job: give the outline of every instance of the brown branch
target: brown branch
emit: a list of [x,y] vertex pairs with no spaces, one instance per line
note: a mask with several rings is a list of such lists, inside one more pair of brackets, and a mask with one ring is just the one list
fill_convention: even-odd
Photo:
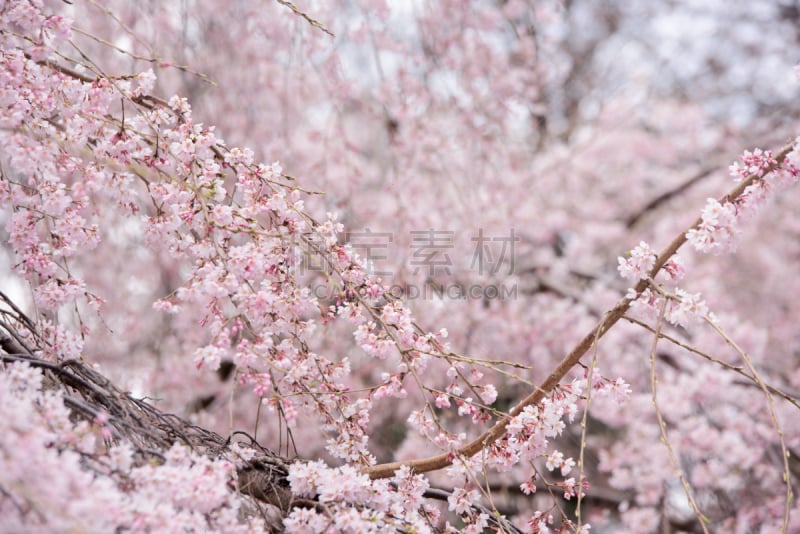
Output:
[[280,4],[287,7],[292,10],[294,14],[306,20],[310,25],[319,29],[332,37],[335,37],[335,35],[323,25],[318,21],[314,19],[302,11],[296,6],[291,2],[284,0],[275,0]]
[[709,167],[700,171],[693,176],[676,187],[660,194],[649,202],[639,210],[628,217],[625,223],[627,229],[631,229],[634,226],[649,212],[655,209],[664,203],[681,194],[703,179],[708,176],[718,168],[716,167]]
[[24,54],[26,58],[38,64],[49,68],[85,83],[92,83],[96,81],[96,78],[80,73],[75,70],[50,60],[34,61],[32,57],[29,53],[25,52]]
[[[0,349],[10,355],[19,355],[28,354],[28,351],[12,336],[4,332],[0,332]],[[6,325],[0,322],[0,326],[6,329]]]
[[[438,470],[450,466],[458,456],[470,458],[505,435],[506,426],[528,406],[540,403],[560,382],[590,348],[595,341],[599,339],[624,316],[631,304],[631,299],[624,297],[581,339],[573,349],[538,387],[520,402],[501,420],[474,440],[452,453],[443,453],[435,456],[403,462],[393,462],[367,467],[362,471],[374,479],[391,477],[401,467],[408,466],[415,472],[420,473]],[[649,277],[653,278],[687,240],[686,235],[689,230],[697,228],[703,220],[698,217],[687,229],[683,231],[660,253]],[[736,198],[750,185],[761,177],[751,175],[722,198]],[[789,143],[774,156],[776,163],[766,169],[764,175],[776,169],[793,149],[793,143]],[[647,280],[642,280],[634,287],[638,294],[648,286]]]
[[[34,61],[31,55],[26,52],[24,54],[27,59],[33,61],[39,65],[47,67],[53,70],[84,83],[93,83],[101,79],[114,79],[114,77],[101,75],[93,77],[79,72],[78,71],[51,60]],[[134,102],[143,106],[148,109],[154,109],[156,105],[162,107],[169,109],[167,101],[151,95],[144,95],[130,99]]]

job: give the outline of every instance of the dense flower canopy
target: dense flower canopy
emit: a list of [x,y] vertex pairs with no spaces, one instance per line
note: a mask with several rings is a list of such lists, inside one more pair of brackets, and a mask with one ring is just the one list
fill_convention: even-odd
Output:
[[0,407],[0,529],[6,531],[387,532],[632,532],[671,531],[790,532],[800,529],[795,498],[800,440],[797,361],[800,228],[795,212],[800,144],[790,43],[799,41],[797,10],[788,5],[731,7],[722,2],[629,6],[627,2],[308,2],[188,1],[179,3],[13,0],[0,7],[0,219],[4,233],[0,275]]

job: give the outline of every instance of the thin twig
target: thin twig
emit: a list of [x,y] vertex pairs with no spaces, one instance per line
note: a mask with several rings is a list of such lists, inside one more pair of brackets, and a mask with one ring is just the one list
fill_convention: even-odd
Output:
[[294,14],[304,19],[312,26],[319,29],[332,37],[336,36],[321,23],[308,15],[302,11],[296,6],[291,2],[284,0],[275,0],[280,4],[285,6],[292,10]]
[[656,353],[657,346],[664,320],[668,298],[663,296],[654,334],[652,346],[649,357],[650,367],[650,377],[653,407],[657,418],[661,440],[667,449],[670,459],[683,488],[690,506],[698,519],[704,533],[708,534],[707,525],[711,521],[701,511],[693,495],[690,485],[682,468],[680,462],[668,437],[666,423],[658,403],[657,392]]
[[783,481],[786,489],[785,496],[784,517],[781,532],[785,534],[788,530],[791,506],[793,499],[793,492],[791,482],[791,475],[788,462],[789,454],[785,443],[784,434],[775,409],[774,398],[766,385],[759,375],[752,363],[750,356],[723,331],[718,324],[706,317],[705,318],[706,322],[735,350],[739,353],[751,373],[753,378],[760,387],[767,399],[768,408],[773,425],[777,433],[782,453],[783,473]]

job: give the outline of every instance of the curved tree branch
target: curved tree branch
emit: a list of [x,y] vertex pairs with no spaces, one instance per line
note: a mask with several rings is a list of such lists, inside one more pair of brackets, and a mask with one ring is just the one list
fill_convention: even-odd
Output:
[[[540,403],[561,381],[591,347],[594,342],[602,337],[625,315],[631,304],[631,299],[623,297],[577,344],[540,385],[512,409],[504,418],[471,442],[451,453],[444,453],[431,457],[403,462],[391,462],[368,467],[362,470],[372,478],[385,478],[393,476],[396,470],[404,466],[410,467],[414,472],[421,473],[442,469],[452,464],[457,457],[471,457],[501,438],[505,433],[507,425],[528,406]],[[660,253],[650,274],[650,278],[654,278],[659,271],[687,240],[686,234],[690,230],[698,227],[703,220],[698,217],[693,223],[673,239],[671,243]],[[750,175],[727,194],[724,198],[736,198],[751,184],[762,177]],[[793,149],[793,143],[789,143],[778,151],[774,158],[777,162],[766,169],[764,175],[776,169]],[[649,283],[642,280],[634,287],[637,293],[643,291]]]

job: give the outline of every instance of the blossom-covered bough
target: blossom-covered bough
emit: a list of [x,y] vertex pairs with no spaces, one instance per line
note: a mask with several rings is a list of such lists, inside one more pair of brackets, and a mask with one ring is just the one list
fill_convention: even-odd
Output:
[[[675,254],[687,241],[701,252],[732,251],[742,224],[773,195],[799,178],[800,150],[794,142],[775,152],[748,151],[731,170],[740,183],[726,195],[708,201],[701,217],[658,254],[644,242],[619,261],[619,273],[634,284],[538,383],[525,377],[531,366],[488,355],[482,358],[460,354],[448,344],[448,330],[428,331],[344,239],[344,223],[311,207],[316,195],[276,163],[257,163],[252,151],[227,145],[214,128],[196,122],[189,100],[176,96],[166,100],[154,95],[154,72],[109,74],[73,41],[71,21],[33,0],[0,7],[0,146],[2,153],[1,208],[16,271],[30,293],[30,314],[2,293],[0,401],[6,414],[0,432],[0,519],[9,530],[258,531],[428,531],[587,532],[581,504],[593,496],[588,476],[589,407],[598,404],[610,413],[627,408],[632,390],[624,379],[600,374],[598,343],[623,318],[653,332],[650,382],[660,436],[699,529],[707,530],[709,504],[698,499],[673,445],[659,403],[655,371],[659,338],[684,347],[732,371],[762,391],[768,406],[769,435],[780,451],[760,503],[785,532],[790,528],[794,474],[774,396],[796,403],[792,394],[763,380],[748,355],[726,335],[700,296],[677,286],[686,270]],[[99,357],[122,328],[128,337],[164,356],[165,375],[194,373],[194,367],[227,377],[278,416],[280,440],[274,452],[258,444],[260,435],[232,431],[224,438],[112,384],[113,361]],[[376,406],[402,400],[411,404],[408,424],[436,454],[380,462],[371,443]],[[740,354],[745,365],[726,363],[662,331],[666,321],[680,330],[703,320]],[[107,277],[121,285],[167,287],[146,317],[110,309]],[[549,493],[550,501],[532,500],[525,516],[505,518],[491,484],[514,471],[526,473],[518,488],[523,495]],[[294,458],[293,432],[311,425],[328,457],[312,461]],[[361,353],[331,351],[324,337],[351,336]],[[575,457],[563,449],[566,425],[580,426]],[[242,398],[232,386],[225,394],[231,415]],[[605,462],[624,473],[625,459],[606,451]],[[442,471],[435,488],[425,473]],[[717,429],[731,444],[740,438]],[[361,377],[358,367],[378,370]],[[500,403],[500,392],[516,394]]]
[[[285,480],[287,469],[282,460],[250,439],[241,456],[235,456],[240,447],[216,434],[159,411],[146,402],[118,389],[95,370],[78,360],[53,361],[41,358],[41,342],[32,322],[4,295],[1,345],[3,351],[2,408],[8,414],[3,423],[4,511],[3,528],[10,531],[43,531],[79,529],[95,532],[124,527],[142,531],[169,530],[173,524],[204,530],[247,532],[270,525],[257,516],[258,507],[242,508],[244,494],[285,510],[290,494]],[[241,522],[241,513],[249,515],[247,527]],[[238,477],[234,462],[224,458],[238,458]],[[272,518],[273,528],[281,524]]]

